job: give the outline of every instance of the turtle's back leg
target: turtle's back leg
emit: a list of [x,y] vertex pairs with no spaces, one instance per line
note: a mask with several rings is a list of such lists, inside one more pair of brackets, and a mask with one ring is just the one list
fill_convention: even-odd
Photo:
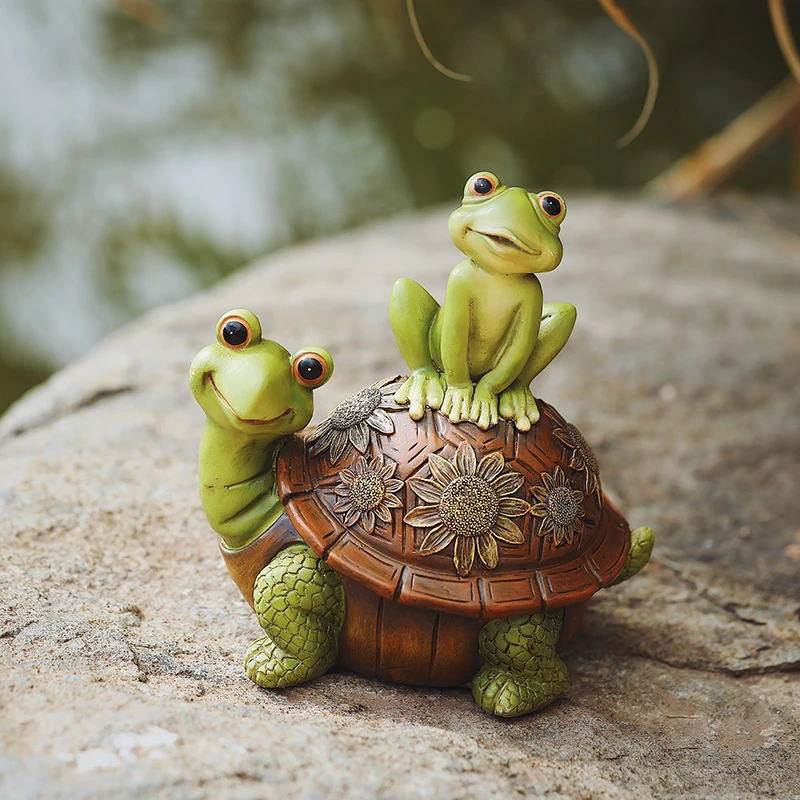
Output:
[[562,694],[568,684],[567,669],[556,650],[563,619],[563,608],[534,614],[493,620],[482,628],[479,639],[479,652],[483,666],[472,681],[472,692],[477,703],[485,712],[502,717],[516,717],[546,706]]
[[255,581],[254,602],[257,618],[267,635],[249,645],[245,657],[245,667],[248,677],[258,685],[268,688],[282,688],[299,684],[324,674],[336,661],[338,650],[338,635],[344,622],[345,596],[341,579],[304,544],[293,544],[282,550],[259,574]]

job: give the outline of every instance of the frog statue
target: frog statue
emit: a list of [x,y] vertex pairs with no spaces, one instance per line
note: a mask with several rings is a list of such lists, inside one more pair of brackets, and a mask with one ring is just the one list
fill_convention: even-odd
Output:
[[552,191],[532,195],[520,187],[504,187],[496,176],[485,171],[468,179],[462,204],[449,218],[449,230],[452,241],[467,257],[451,271],[442,308],[417,282],[402,277],[394,285],[390,299],[389,318],[401,353],[412,372],[395,396],[399,403],[410,403],[409,414],[419,420],[427,407],[441,410],[454,423],[470,420],[484,430],[498,423],[498,416],[514,421],[519,431],[527,431],[540,415],[528,385],[547,366],[566,344],[576,321],[576,307],[566,303],[543,304],[542,287],[535,274],[549,272],[559,265],[563,252],[558,232],[567,212],[563,199]]
[[334,363],[328,351],[306,346],[293,354],[262,335],[261,321],[246,308],[227,312],[217,324],[217,342],[199,351],[190,368],[190,388],[207,417],[198,456],[201,501],[233,580],[255,612],[264,634],[246,649],[245,672],[259,686],[276,690],[313,680],[335,666],[385,680],[435,687],[469,685],[480,709],[500,717],[518,716],[547,706],[565,691],[569,678],[559,650],[575,631],[594,592],[634,576],[649,560],[655,537],[648,527],[632,530],[602,490],[597,459],[578,429],[530,391],[529,384],[565,345],[575,322],[575,309],[567,304],[543,304],[537,273],[555,269],[563,254],[558,234],[566,209],[559,195],[504,187],[494,175],[483,172],[469,179],[462,206],[450,216],[450,236],[468,258],[452,270],[442,308],[418,283],[401,278],[390,293],[390,322],[411,374],[383,379],[343,400],[314,431],[303,431],[313,415],[313,391],[331,378]]

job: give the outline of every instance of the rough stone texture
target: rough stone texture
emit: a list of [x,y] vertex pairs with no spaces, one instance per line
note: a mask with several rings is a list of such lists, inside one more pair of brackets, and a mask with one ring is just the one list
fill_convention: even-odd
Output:
[[261,314],[266,333],[292,349],[308,343],[327,346],[337,359],[337,376],[318,395],[321,414],[349,392],[402,368],[386,319],[385,304],[392,279],[403,274],[420,279],[439,296],[457,255],[447,241],[444,212],[411,216],[279,254],[199,297],[154,313],[120,333],[21,401],[0,423],[0,795],[4,798],[238,798],[291,797],[406,798],[689,798],[800,797],[800,531],[800,302],[800,245],[791,236],[753,227],[719,207],[661,208],[648,202],[600,198],[573,202],[565,228],[566,262],[544,281],[546,298],[575,302],[579,326],[565,351],[534,388],[581,428],[599,455],[605,486],[635,525],[650,524],[659,536],[655,560],[638,578],[598,596],[565,657],[573,681],[566,697],[539,715],[503,723],[478,711],[468,690],[432,691],[388,685],[346,674],[331,674],[309,686],[281,692],[261,691],[244,678],[241,655],[260,629],[226,573],[195,491],[195,452],[203,417],[186,388],[185,371],[194,353],[212,339],[215,320],[226,309],[245,304]]

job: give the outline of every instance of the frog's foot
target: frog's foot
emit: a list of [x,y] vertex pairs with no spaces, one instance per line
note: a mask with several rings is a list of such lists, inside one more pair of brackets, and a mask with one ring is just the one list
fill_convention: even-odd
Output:
[[616,585],[625,581],[637,574],[649,562],[655,542],[654,532],[648,527],[640,527],[631,531],[631,542],[628,557],[622,571],[612,585]]
[[473,697],[483,710],[495,716],[514,717],[545,707],[562,694],[568,685],[567,667],[555,651],[560,631],[564,611],[558,610],[491,621],[481,630],[479,642],[480,655],[484,664],[472,681]]
[[414,371],[394,395],[395,401],[400,404],[409,404],[409,416],[416,421],[424,416],[426,408],[439,409],[442,404],[444,396],[443,378],[434,367],[426,367]]
[[528,386],[518,379],[499,394],[499,412],[501,417],[513,421],[519,431],[524,432],[529,430],[539,419],[540,414],[535,400]]
[[450,422],[455,424],[464,421],[470,421],[470,412],[473,396],[473,386],[471,383],[462,386],[456,385],[448,385],[446,389],[440,409],[441,413],[448,416]]
[[322,675],[335,663],[338,652],[338,635],[344,621],[345,597],[341,579],[304,544],[294,544],[283,549],[257,576],[254,589],[254,604],[257,617],[267,636],[252,643],[246,652],[245,666],[248,677],[259,685],[268,688],[281,688],[302,683]]
[[479,382],[475,388],[471,405],[469,417],[470,421],[478,425],[481,429],[486,430],[498,423],[498,399],[496,394],[488,389]]

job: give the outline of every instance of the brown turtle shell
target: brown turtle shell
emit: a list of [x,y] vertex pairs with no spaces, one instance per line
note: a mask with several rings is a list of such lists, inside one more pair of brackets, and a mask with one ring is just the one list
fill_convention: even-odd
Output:
[[[504,420],[486,432],[471,423],[451,424],[443,414],[429,410],[417,423],[391,398],[403,379],[397,378],[369,387],[341,404],[315,432],[292,437],[282,449],[277,466],[278,486],[287,514],[299,534],[337,573],[385,599],[438,612],[477,618],[503,617],[583,603],[599,589],[613,583],[625,564],[631,536],[627,522],[601,492],[594,455],[575,427],[567,423],[552,407],[538,399],[541,419],[525,434]],[[504,474],[517,473],[523,477],[513,496],[530,504],[530,511],[519,516],[519,502],[509,518],[522,532],[520,544],[497,539],[497,564],[490,569],[477,554],[468,572],[459,576],[453,554],[460,535],[439,551],[424,555],[419,551],[431,529],[411,524],[416,516],[408,513],[426,502],[414,491],[414,478],[434,479],[429,460],[432,453],[455,463],[455,453],[464,441],[473,447],[477,460],[499,451],[505,460]],[[349,495],[354,474],[382,475],[385,501],[377,516],[362,510],[377,499],[358,496],[355,509]]]

